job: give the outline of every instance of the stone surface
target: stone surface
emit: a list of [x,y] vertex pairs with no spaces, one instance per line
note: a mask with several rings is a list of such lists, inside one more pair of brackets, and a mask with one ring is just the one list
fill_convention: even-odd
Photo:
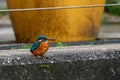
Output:
[[[86,45],[96,45],[103,44],[101,45],[106,44],[115,44],[120,43],[120,39],[113,39],[115,38],[111,39],[105,39],[107,38],[99,40],[95,40],[80,42],[55,42],[57,43],[53,42],[55,43],[50,43],[50,47],[58,47],[69,46],[73,46]],[[17,43],[14,41],[9,41],[5,42],[1,42],[0,45],[0,50],[5,50],[18,49],[23,49],[30,48],[32,44],[30,43]]]
[[35,57],[30,53],[28,49],[9,50],[0,50],[0,80],[120,80],[120,44],[107,44],[105,45],[95,45],[75,46],[57,47],[51,47],[44,57],[39,59]]
[[15,40],[15,38],[13,30],[11,27],[1,27],[0,30],[0,42],[7,41]]

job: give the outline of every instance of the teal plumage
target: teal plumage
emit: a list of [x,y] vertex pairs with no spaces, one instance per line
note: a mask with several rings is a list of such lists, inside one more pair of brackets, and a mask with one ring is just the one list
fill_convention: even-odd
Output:
[[47,39],[47,36],[44,36],[42,35],[38,37],[37,40],[37,41],[43,39]]
[[30,50],[32,52],[40,46],[40,42],[35,42],[32,46]]
[[39,42],[39,40],[43,41],[44,40],[44,42],[47,41],[43,39],[46,39],[47,39],[47,37],[42,35],[37,38],[37,42],[35,42],[32,46],[30,50],[32,52],[39,47],[41,42]]
[[36,42],[34,43],[30,49],[30,52],[34,55],[38,57],[42,57],[47,51],[49,47],[49,40],[55,40],[53,38],[49,38],[45,36],[42,35],[38,37]]

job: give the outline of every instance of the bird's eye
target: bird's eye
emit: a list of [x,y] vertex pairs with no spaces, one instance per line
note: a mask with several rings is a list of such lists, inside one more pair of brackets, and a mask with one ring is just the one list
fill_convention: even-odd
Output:
[[39,40],[40,43],[42,40]]
[[47,40],[45,39],[40,39],[39,42],[45,42]]

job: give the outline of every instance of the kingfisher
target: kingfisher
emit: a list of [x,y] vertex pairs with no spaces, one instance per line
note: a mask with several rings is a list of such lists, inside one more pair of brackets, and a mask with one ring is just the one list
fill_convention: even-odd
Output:
[[49,41],[52,40],[56,40],[52,38],[47,38],[49,37],[45,36],[42,35],[38,37],[36,42],[34,43],[30,49],[30,52],[34,55],[39,58],[42,57],[43,57],[43,56],[47,51],[49,47]]

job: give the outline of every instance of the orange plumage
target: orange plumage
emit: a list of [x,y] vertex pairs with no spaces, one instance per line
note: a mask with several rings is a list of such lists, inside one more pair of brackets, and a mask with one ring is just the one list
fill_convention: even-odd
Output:
[[41,42],[40,46],[31,53],[34,54],[36,56],[41,56],[42,57],[47,51],[49,47],[49,44],[46,42]]
[[38,41],[34,43],[30,49],[30,50],[32,53],[34,55],[38,57],[42,57],[47,51],[49,47],[49,40],[55,40],[51,38],[47,38],[46,36],[39,36],[37,40]]

